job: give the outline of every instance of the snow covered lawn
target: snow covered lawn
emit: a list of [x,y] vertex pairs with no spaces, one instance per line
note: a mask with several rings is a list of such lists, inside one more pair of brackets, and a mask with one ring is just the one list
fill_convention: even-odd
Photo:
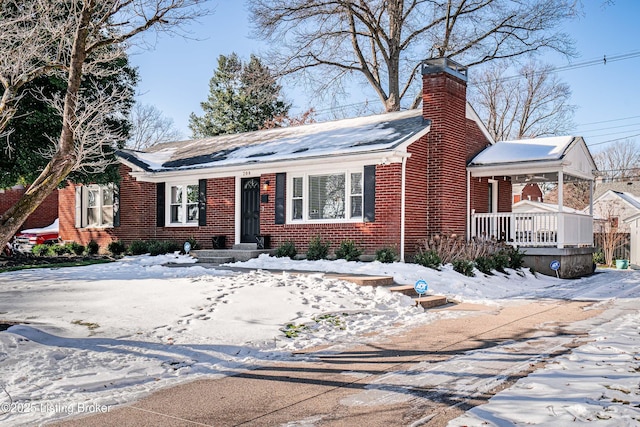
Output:
[[[404,264],[293,261],[266,257],[234,265],[254,268],[249,272],[161,266],[167,261],[192,263],[188,257],[174,255],[157,257],[127,257],[115,263],[74,268],[26,270],[0,274],[0,324],[17,323],[0,333],[0,421],[13,425],[37,423],[83,412],[101,412],[112,405],[129,402],[164,386],[199,377],[216,378],[258,364],[260,360],[286,358],[292,350],[324,343],[336,344],[352,342],[355,335],[393,333],[404,327],[432,322],[446,316],[459,316],[465,313],[447,311],[427,312],[414,306],[408,297],[324,277],[322,273],[298,275],[283,270],[302,270],[393,275],[398,283],[412,284],[421,279],[428,281],[429,293],[446,295],[451,299],[497,305],[511,304],[513,300],[539,298],[592,299],[598,301],[621,301],[625,308],[604,327],[593,331],[595,342],[577,349],[497,396],[488,404],[474,409],[460,425],[481,425],[481,420],[512,419],[522,413],[518,400],[528,395],[537,421],[548,422],[560,419],[558,414],[573,413],[576,420],[606,420],[611,425],[640,415],[637,411],[640,362],[637,358],[640,316],[633,308],[640,300],[640,273],[609,270],[581,280],[563,280],[515,273],[465,278],[445,266],[441,272]],[[567,376],[580,379],[580,387],[573,385],[571,395],[561,390]],[[565,404],[558,403],[561,396],[569,401]]]

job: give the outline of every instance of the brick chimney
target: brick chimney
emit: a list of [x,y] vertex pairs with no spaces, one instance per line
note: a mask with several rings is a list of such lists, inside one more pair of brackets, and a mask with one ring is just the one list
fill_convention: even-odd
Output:
[[443,233],[465,235],[466,229],[466,160],[467,154],[466,131],[466,102],[467,68],[447,58],[437,58],[423,61],[422,65],[423,85],[423,117],[431,121],[431,129],[427,136],[427,192],[426,196],[427,208],[427,234],[431,235]]

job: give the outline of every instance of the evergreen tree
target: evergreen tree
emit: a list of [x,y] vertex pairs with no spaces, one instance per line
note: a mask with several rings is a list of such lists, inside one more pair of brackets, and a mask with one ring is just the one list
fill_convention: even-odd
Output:
[[[48,101],[62,96],[66,90],[66,82],[62,76],[54,74],[37,78],[23,87],[15,114],[7,126],[9,146],[16,148],[0,156],[0,188],[11,186],[17,183],[29,184],[35,180],[50,160],[47,154],[62,130],[62,115]],[[93,92],[112,86],[116,86],[129,95],[118,104],[117,110],[106,112],[105,124],[122,135],[122,139],[102,149],[112,164],[103,171],[96,173],[89,168],[72,172],[68,178],[74,182],[95,183],[118,182],[118,166],[114,156],[115,150],[123,147],[129,134],[130,124],[127,117],[130,109],[134,102],[135,86],[137,79],[136,71],[131,68],[126,57],[116,59],[102,66],[111,70],[118,70],[115,74],[108,73],[105,77],[89,76],[83,84],[83,96],[90,98],[94,96]]]
[[253,131],[264,128],[267,123],[277,117],[287,115],[290,107],[281,97],[281,87],[276,81],[269,68],[262,63],[258,57],[252,55],[248,63],[243,63],[236,54],[232,53],[228,56],[220,55],[217,68],[209,83],[210,91],[207,101],[200,104],[204,114],[200,117],[191,112],[189,126],[195,138]]

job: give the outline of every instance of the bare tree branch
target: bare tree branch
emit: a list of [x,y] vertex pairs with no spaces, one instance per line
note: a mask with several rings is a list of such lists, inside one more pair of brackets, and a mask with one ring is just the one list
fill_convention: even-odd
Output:
[[557,135],[567,133],[573,126],[572,119],[575,106],[568,104],[571,93],[569,86],[557,79],[550,66],[534,62],[530,62],[519,69],[516,77],[505,77],[508,68],[495,64],[488,66],[484,73],[472,83],[471,96],[480,116],[484,119],[489,131],[496,140],[505,140]]
[[[253,0],[249,6],[256,36],[269,40],[277,47],[267,57],[271,57],[273,67],[282,75],[296,73],[313,83],[337,71],[342,78],[360,76],[377,95],[386,111],[398,110],[403,105],[416,105],[418,88],[415,73],[416,64],[430,55],[446,56],[468,65],[475,65],[496,59],[517,57],[545,49],[573,56],[574,52],[570,37],[559,30],[564,21],[576,15],[576,0],[531,0],[526,2],[514,0]],[[335,78],[336,88],[343,82]]]
[[[63,118],[62,131],[48,164],[16,204],[0,216],[0,246],[4,246],[19,229],[23,222],[40,204],[72,171],[81,169],[98,170],[105,165],[100,160],[102,149],[115,141],[116,135],[105,130],[103,125],[110,108],[123,95],[116,90],[102,93],[96,98],[89,100],[81,89],[82,83],[89,75],[107,72],[104,63],[125,53],[125,42],[150,30],[178,32],[182,23],[203,15],[206,11],[201,6],[207,0],[84,0],[65,2],[54,0],[4,0],[0,6],[0,74],[5,93],[16,94],[22,86],[36,77],[50,73],[54,70],[63,70],[67,76],[66,92],[60,105]],[[16,101],[15,96],[0,106],[0,124],[9,122],[3,118],[9,115]]]

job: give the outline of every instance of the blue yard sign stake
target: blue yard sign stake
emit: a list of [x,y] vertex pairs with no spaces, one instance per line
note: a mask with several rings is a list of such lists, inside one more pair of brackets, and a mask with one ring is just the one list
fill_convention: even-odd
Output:
[[415,291],[417,292],[419,296],[421,296],[427,292],[428,286],[427,282],[426,281],[421,279],[416,282],[414,286]]
[[559,275],[558,271],[560,268],[560,262],[557,260],[553,260],[550,264],[550,268],[554,271],[556,272],[556,275],[559,279]]
[[191,245],[189,241],[185,242],[183,247],[185,254],[189,254],[189,253],[191,249]]

